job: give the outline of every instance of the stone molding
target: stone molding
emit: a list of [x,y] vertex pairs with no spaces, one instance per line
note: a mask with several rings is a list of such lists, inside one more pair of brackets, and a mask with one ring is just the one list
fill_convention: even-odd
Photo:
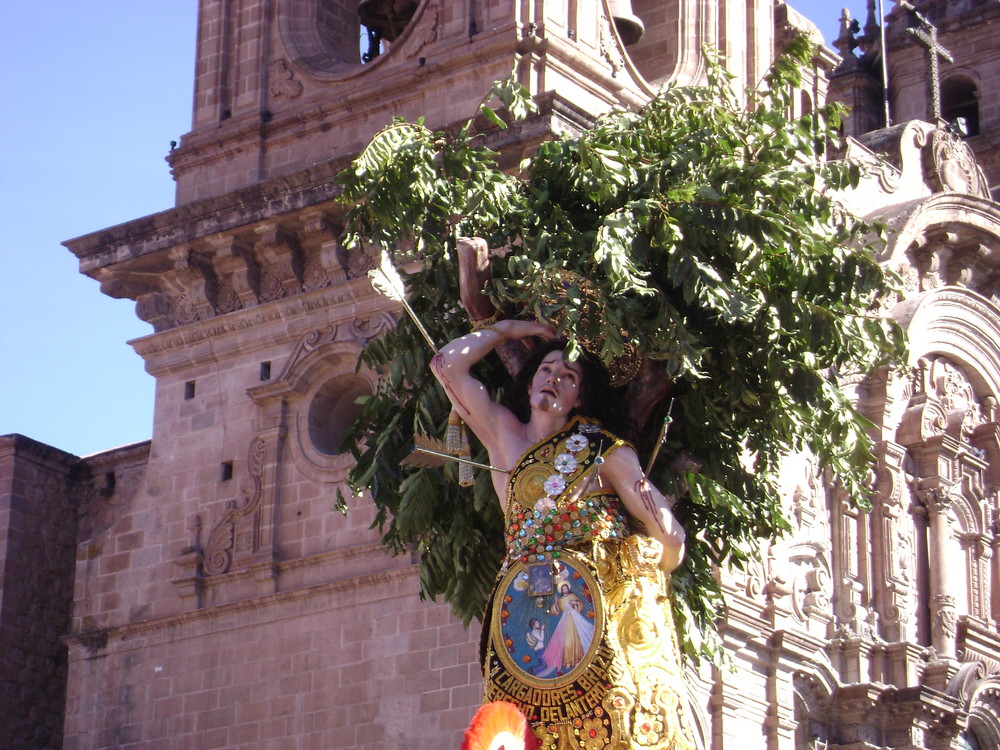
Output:
[[[931,205],[939,210],[945,206],[974,215],[978,209],[993,217],[984,227],[996,233],[996,204],[991,202],[989,188],[982,169],[967,144],[951,132],[926,122],[911,121],[891,127],[873,131],[857,138],[847,138],[844,157],[858,161],[867,169],[858,187],[843,196],[843,201],[849,208],[868,219],[894,219],[905,222],[908,229],[921,220],[921,211],[912,212],[917,203],[933,197],[951,196]],[[906,237],[904,248],[909,246],[914,237],[911,229],[899,231],[892,245],[897,248]],[[969,222],[965,217],[951,216],[948,222],[956,226]]]
[[[252,614],[258,619],[280,619],[286,616],[282,610],[286,604],[299,603],[325,595],[351,593],[361,590],[370,591],[379,586],[419,577],[419,568],[410,561],[395,567],[279,592],[273,592],[165,616],[154,617],[97,630],[77,631],[64,635],[62,641],[72,649],[84,648],[91,655],[100,650],[106,654],[143,648],[155,643],[166,643],[178,637],[169,630],[181,627],[202,628],[202,632],[192,632],[186,637],[196,637],[208,630],[215,632],[225,615]],[[314,556],[297,564],[317,562],[321,558],[341,558],[346,554],[384,554],[376,547],[370,546]],[[230,627],[234,629],[241,627],[240,620],[229,619]],[[280,563],[279,567],[288,567],[290,563]]]
[[[169,330],[130,341],[136,352],[146,360],[146,370],[155,376],[180,372],[192,367],[222,360],[236,353],[287,341],[287,331],[276,329],[273,324],[290,325],[309,314],[326,311],[325,317],[340,320],[376,316],[384,312],[388,304],[384,298],[374,293],[368,280],[364,277],[246,310],[234,311],[218,318],[186,326],[183,330]],[[212,341],[212,348],[192,346],[205,341]]]

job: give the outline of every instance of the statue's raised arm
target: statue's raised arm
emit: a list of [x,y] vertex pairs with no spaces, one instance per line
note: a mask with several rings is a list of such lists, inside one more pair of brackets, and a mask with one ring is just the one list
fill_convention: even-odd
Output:
[[[451,341],[432,360],[431,369],[448,396],[454,409],[486,448],[492,464],[504,469],[509,469],[523,444],[524,425],[510,409],[494,401],[485,385],[471,374],[471,368],[493,350],[507,341],[535,338],[545,341],[554,338],[554,331],[551,326],[529,320],[502,320]],[[505,493],[498,486],[498,497],[502,499]],[[495,482],[503,475],[494,476]]]

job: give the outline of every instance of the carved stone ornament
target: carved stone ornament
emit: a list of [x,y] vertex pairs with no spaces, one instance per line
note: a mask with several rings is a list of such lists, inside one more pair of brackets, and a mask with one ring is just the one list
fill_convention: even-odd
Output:
[[348,338],[364,346],[371,339],[394,328],[398,323],[398,317],[384,312],[373,315],[370,319],[356,319],[349,324],[342,324],[338,329],[339,334],[344,338]]
[[241,309],[243,305],[242,302],[231,284],[224,282],[218,288],[216,305],[218,313],[223,314]]
[[204,569],[207,575],[217,575],[229,572],[233,565],[249,562],[252,555],[259,547],[258,532],[260,525],[260,513],[265,455],[265,441],[258,436],[251,444],[248,454],[247,475],[244,479],[239,496],[226,502],[225,511],[209,535],[204,562]]
[[309,291],[326,288],[332,285],[332,281],[329,275],[318,258],[314,257],[307,258],[303,272],[303,291]]
[[296,343],[290,356],[277,381],[287,381],[300,366],[303,361],[319,348],[335,342],[351,342],[364,346],[371,339],[395,327],[398,322],[398,317],[386,312],[379,312],[366,319],[355,319],[350,322],[311,330],[302,335]]
[[976,396],[971,382],[962,370],[944,357],[920,359],[912,373],[912,396],[900,426],[900,440],[906,445],[921,443],[934,436],[944,434],[968,444],[972,434],[979,426],[987,423],[993,418],[992,409],[982,404]]
[[792,496],[791,513],[797,529],[810,528],[816,526],[825,510],[820,488],[815,461],[809,460],[806,464],[806,475],[803,480],[795,489]]
[[955,597],[944,594],[939,594],[932,597],[932,607],[935,627],[940,629],[947,637],[954,637],[957,631],[957,619]]
[[599,22],[600,40],[600,52],[612,68],[612,74],[615,75],[625,67],[625,59],[617,36],[612,27],[612,20],[603,12]]
[[289,69],[285,60],[279,58],[272,61],[270,67],[270,92],[275,98],[283,96],[289,98],[293,98],[297,97],[301,94],[303,89],[302,84],[294,79],[292,71]]
[[427,45],[438,40],[438,29],[440,22],[441,7],[439,3],[435,2],[426,5],[415,24],[407,42],[408,50],[408,56],[415,57]]
[[933,187],[939,191],[951,191],[967,193],[989,199],[990,193],[983,171],[978,164],[970,147],[956,133],[943,129],[937,129],[930,134],[929,141],[924,150],[926,173]]
[[135,312],[138,318],[152,325],[155,332],[168,329],[176,325],[175,318],[173,312],[174,307],[172,299],[169,295],[155,292],[139,296],[136,302]]

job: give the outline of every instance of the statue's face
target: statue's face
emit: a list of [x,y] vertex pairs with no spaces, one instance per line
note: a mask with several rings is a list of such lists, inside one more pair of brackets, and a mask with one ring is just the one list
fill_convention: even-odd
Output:
[[529,402],[531,409],[566,416],[581,403],[582,369],[578,362],[569,362],[565,360],[563,351],[555,350],[544,356],[533,377],[529,389]]

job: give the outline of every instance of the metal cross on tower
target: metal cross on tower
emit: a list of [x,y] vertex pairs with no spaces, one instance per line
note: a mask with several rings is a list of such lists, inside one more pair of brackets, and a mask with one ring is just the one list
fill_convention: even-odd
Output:
[[927,49],[930,59],[930,76],[929,87],[931,110],[931,119],[937,124],[941,119],[939,57],[950,63],[954,62],[950,52],[938,43],[936,27],[909,2],[899,2],[900,6],[907,11],[909,24],[906,30],[923,46]]

